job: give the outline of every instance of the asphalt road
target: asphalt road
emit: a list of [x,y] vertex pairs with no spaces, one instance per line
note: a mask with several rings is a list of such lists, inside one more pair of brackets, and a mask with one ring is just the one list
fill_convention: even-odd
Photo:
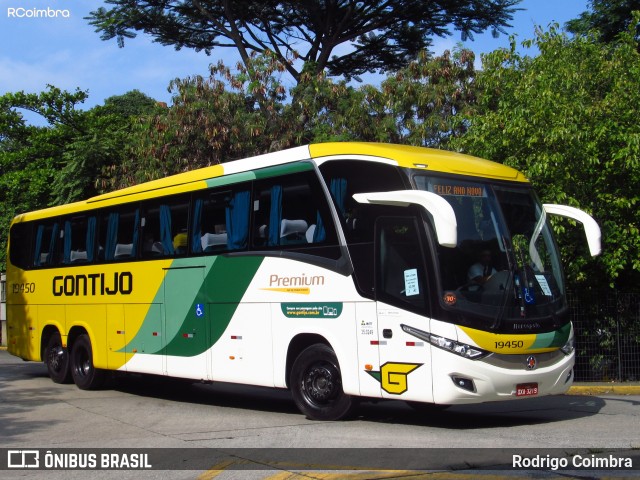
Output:
[[[310,421],[297,411],[288,392],[227,384],[207,385],[155,377],[132,375],[115,378],[101,391],[81,391],[73,385],[54,384],[48,377],[43,364],[23,362],[0,349],[0,455],[7,455],[6,450],[39,450],[42,462],[45,451],[96,454],[124,449],[139,453],[152,448],[152,461],[173,469],[185,466],[191,470],[113,471],[30,471],[26,469],[0,471],[1,478],[284,478],[342,478],[332,471],[333,466],[356,465],[364,454],[378,459],[390,453],[404,459],[404,465],[412,467],[411,456],[433,457],[435,470],[455,470],[464,475],[465,465],[481,466],[490,469],[482,474],[504,479],[525,473],[492,469],[517,452],[553,457],[577,449],[588,455],[635,455],[633,469],[612,470],[607,477],[630,478],[640,474],[640,395],[567,395],[470,406],[453,406],[446,410],[418,413],[400,401],[362,403],[354,420],[338,422]],[[325,474],[295,473],[296,465],[310,460],[297,454],[329,455],[318,463]],[[270,462],[262,460],[265,451],[272,452],[281,464],[266,472],[246,471],[242,468],[261,469]],[[382,477],[355,471],[350,478],[422,478],[403,472]],[[547,478],[556,478],[557,470],[546,469]],[[398,465],[392,462],[386,466],[398,472]],[[7,459],[0,457],[0,466],[7,466]],[[205,461],[197,457],[201,454],[208,454]]]

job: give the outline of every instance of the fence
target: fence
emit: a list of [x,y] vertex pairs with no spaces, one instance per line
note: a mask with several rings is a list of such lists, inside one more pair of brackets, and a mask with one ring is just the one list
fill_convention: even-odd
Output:
[[623,293],[609,291],[597,293],[582,294],[570,293],[569,298],[570,313],[576,335],[576,355],[575,380],[590,382],[613,381],[640,381],[640,293]]

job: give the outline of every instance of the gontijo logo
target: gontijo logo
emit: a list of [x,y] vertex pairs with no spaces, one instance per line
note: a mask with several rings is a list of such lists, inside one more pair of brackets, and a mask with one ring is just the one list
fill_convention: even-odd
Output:
[[10,18],[68,18],[72,15],[69,9],[54,9],[50,7],[41,8],[7,7],[7,17]]
[[381,383],[382,389],[388,393],[398,395],[402,394],[408,390],[408,375],[423,364],[402,363],[396,362],[387,362],[381,366],[380,372],[364,370]]

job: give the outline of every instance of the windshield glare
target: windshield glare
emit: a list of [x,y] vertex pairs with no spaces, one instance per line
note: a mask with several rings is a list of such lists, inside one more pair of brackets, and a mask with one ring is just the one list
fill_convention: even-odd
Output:
[[507,316],[513,318],[548,316],[558,309],[564,301],[564,288],[558,253],[542,206],[531,188],[513,188],[481,182],[457,180],[423,176],[415,176],[416,188],[438,194],[447,200],[455,212],[458,228],[458,242],[455,248],[438,247],[441,286],[443,290],[442,298],[447,307],[470,310],[479,315],[496,319]]

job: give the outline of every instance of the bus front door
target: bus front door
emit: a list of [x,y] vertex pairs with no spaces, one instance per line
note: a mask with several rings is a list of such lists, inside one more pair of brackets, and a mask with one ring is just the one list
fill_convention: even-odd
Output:
[[428,296],[426,278],[426,268],[418,228],[418,223],[415,217],[382,217],[376,221],[376,274],[377,320],[380,367],[378,374],[383,398],[432,402],[433,398],[430,344],[406,332],[402,325],[428,331],[429,319],[425,314],[428,310]]

